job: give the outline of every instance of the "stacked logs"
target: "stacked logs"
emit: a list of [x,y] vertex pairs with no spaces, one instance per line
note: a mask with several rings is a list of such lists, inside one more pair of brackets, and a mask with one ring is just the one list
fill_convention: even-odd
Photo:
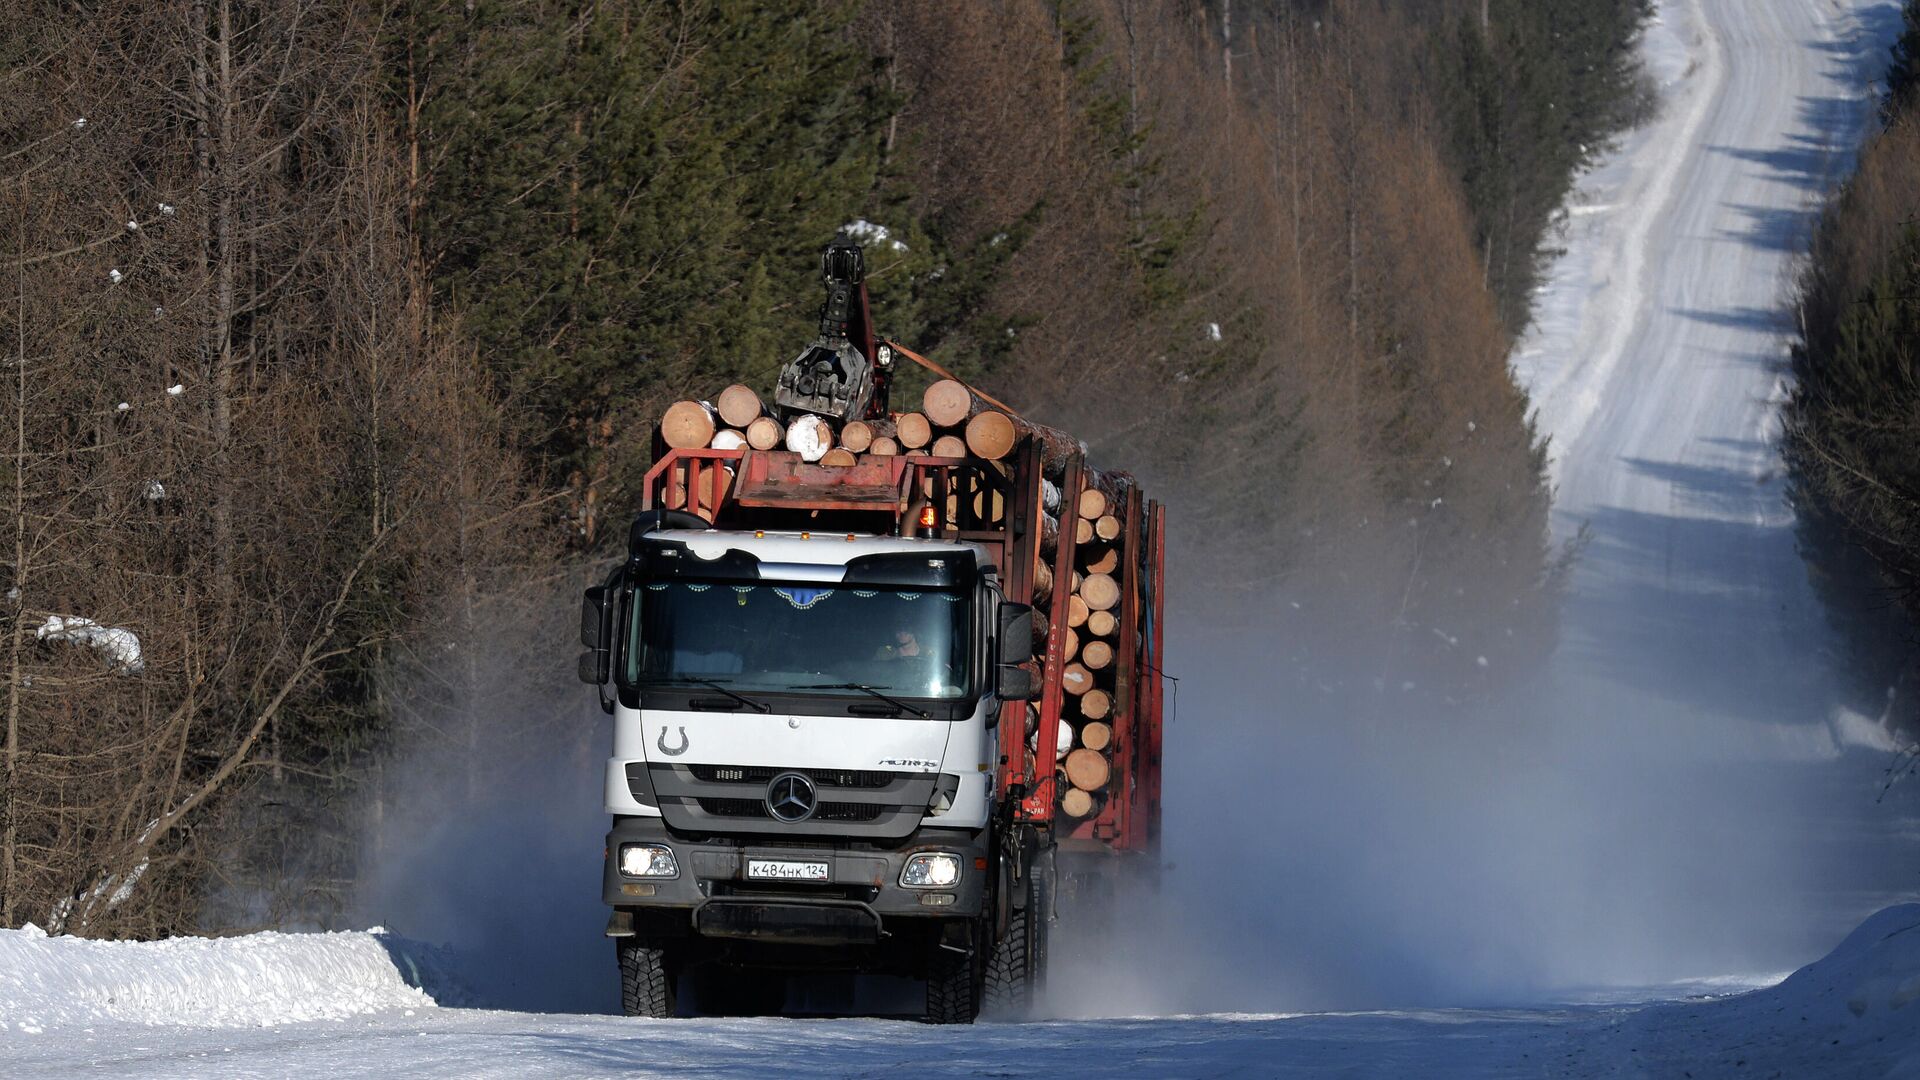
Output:
[[1074,731],[1073,749],[1061,759],[1057,787],[1060,811],[1072,820],[1096,816],[1108,801],[1114,748],[1114,716],[1122,591],[1122,560],[1131,557],[1121,518],[1125,477],[1092,474],[1072,510],[1074,582],[1067,604],[1063,717],[1069,717]]
[[836,430],[828,420],[807,414],[787,424],[769,413],[757,392],[742,384],[729,385],[714,402],[682,400],[666,409],[659,431],[667,447],[771,450],[784,447],[810,462],[845,465],[849,460],[829,457],[836,448],[852,457],[863,454],[977,458],[994,462],[1005,458],[1024,437],[1035,437],[1043,446],[1043,471],[1057,479],[1071,454],[1083,448],[1066,433],[1013,416],[954,379],[941,379],[925,389],[922,411],[897,413],[888,418],[849,421]]
[[[1085,449],[1064,432],[1018,418],[954,379],[941,379],[925,389],[921,410],[836,425],[821,416],[803,415],[783,422],[749,386],[730,384],[715,401],[681,400],[667,408],[660,423],[659,436],[669,449],[789,450],[807,462],[832,467],[855,466],[863,456],[924,456],[997,462],[1007,457],[1023,438],[1033,437],[1041,445],[1043,473],[1057,482],[1072,455]],[[983,522],[998,523],[1006,510],[999,495],[977,490],[967,497],[973,515]],[[665,504],[677,510],[687,505],[685,466],[666,483]],[[946,520],[958,519],[963,497],[949,492]],[[933,496],[932,478],[926,478],[924,495]],[[722,466],[730,477],[732,466]]]

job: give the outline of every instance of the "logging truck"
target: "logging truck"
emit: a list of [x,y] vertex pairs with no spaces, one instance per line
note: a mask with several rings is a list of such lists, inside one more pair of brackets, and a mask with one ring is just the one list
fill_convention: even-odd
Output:
[[1020,1011],[1039,993],[1062,889],[1100,889],[1157,859],[1160,806],[1163,509],[1126,476],[1095,471],[1078,443],[947,377],[932,383],[916,412],[891,413],[885,392],[895,360],[929,361],[871,334],[858,266],[836,305],[832,263],[821,339],[785,370],[771,407],[747,386],[666,410],[623,561],[584,598],[580,673],[615,720],[603,796],[610,817],[602,885],[628,1015],[674,1016],[680,974],[697,965],[753,971],[872,971],[924,979],[927,1020],[970,1023],[985,1005]]

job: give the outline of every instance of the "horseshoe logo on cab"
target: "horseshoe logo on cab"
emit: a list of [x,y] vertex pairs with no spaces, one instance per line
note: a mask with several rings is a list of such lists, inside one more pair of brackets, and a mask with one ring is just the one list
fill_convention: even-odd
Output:
[[685,726],[678,728],[679,742],[678,747],[669,747],[667,740],[668,727],[663,726],[656,744],[659,751],[668,756],[678,756],[683,754],[689,749],[689,741]]

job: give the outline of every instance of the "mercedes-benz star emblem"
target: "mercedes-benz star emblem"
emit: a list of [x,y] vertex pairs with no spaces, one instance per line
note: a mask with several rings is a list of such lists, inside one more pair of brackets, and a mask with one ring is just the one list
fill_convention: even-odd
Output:
[[811,780],[803,774],[788,772],[775,777],[769,784],[766,796],[767,811],[772,817],[785,823],[798,823],[811,817],[817,808],[817,793]]

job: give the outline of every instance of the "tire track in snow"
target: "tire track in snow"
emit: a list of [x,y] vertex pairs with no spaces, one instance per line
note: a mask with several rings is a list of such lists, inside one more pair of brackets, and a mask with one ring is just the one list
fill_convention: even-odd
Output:
[[[1648,240],[1673,207],[1680,171],[1698,150],[1699,132],[1715,102],[1719,101],[1727,79],[1723,46],[1695,0],[1686,7],[1699,38],[1688,69],[1677,79],[1679,113],[1665,114],[1639,140],[1631,155],[1652,157],[1657,163],[1650,168],[1626,161],[1630,177],[1620,198],[1605,205],[1571,208],[1569,215],[1602,219],[1579,243],[1611,265],[1616,250],[1620,271],[1591,293],[1582,307],[1579,327],[1571,335],[1536,325],[1516,354],[1547,358],[1542,363],[1517,362],[1515,373],[1532,398],[1536,422],[1551,439],[1550,478],[1558,489],[1560,465],[1595,416],[1617,392],[1612,386],[1630,341],[1640,326],[1647,299],[1645,282]],[[1627,207],[1617,224],[1606,220],[1609,211]],[[1595,327],[1602,327],[1594,348],[1582,348],[1582,342],[1595,340]],[[1568,286],[1548,280],[1543,293]],[[1565,276],[1569,270],[1564,260],[1553,272]],[[1664,20],[1666,4],[1657,18]]]

